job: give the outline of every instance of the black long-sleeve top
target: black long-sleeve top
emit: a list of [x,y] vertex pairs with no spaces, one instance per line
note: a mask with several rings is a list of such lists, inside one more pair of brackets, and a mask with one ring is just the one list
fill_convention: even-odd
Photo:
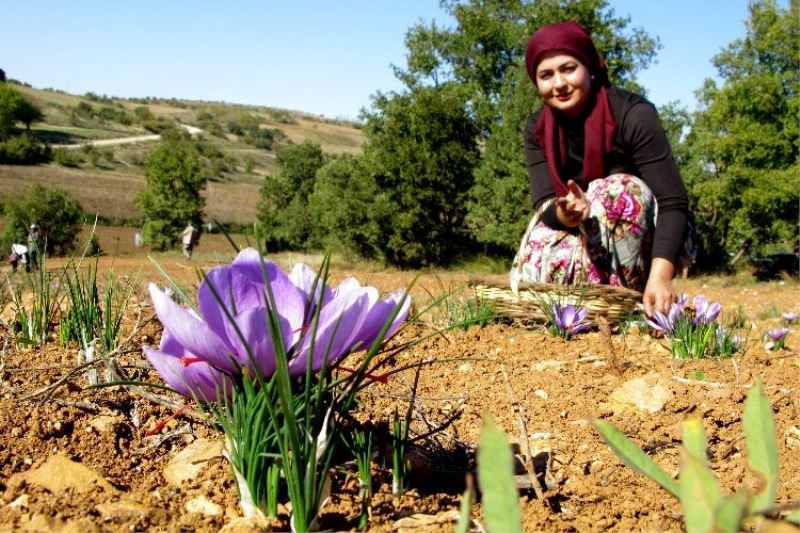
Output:
[[[653,192],[658,206],[658,212],[651,256],[665,258],[676,264],[684,238],[688,208],[688,199],[683,180],[674,161],[670,147],[654,106],[642,96],[611,86],[608,90],[609,104],[617,126],[611,153],[604,158],[606,174],[627,173],[641,178]],[[543,202],[555,196],[545,155],[536,137],[535,126],[541,113],[540,109],[528,117],[525,129],[525,151],[534,207],[538,209]],[[561,172],[564,182],[571,179],[582,185],[584,142],[583,121],[564,124],[567,151],[566,164]],[[550,228],[569,230],[558,221],[554,203],[543,214],[542,219]]]

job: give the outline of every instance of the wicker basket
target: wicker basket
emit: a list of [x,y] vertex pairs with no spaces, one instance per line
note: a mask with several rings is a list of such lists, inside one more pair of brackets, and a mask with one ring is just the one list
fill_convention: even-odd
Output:
[[600,316],[612,324],[621,322],[635,311],[642,300],[642,294],[634,290],[616,286],[593,284],[583,284],[566,286],[531,283],[521,283],[518,289],[518,295],[514,294],[508,285],[501,286],[478,279],[469,283],[479,300],[492,302],[498,315],[509,317],[522,323],[547,323],[547,317],[540,308],[543,302],[579,305],[588,307],[588,320],[595,321]]

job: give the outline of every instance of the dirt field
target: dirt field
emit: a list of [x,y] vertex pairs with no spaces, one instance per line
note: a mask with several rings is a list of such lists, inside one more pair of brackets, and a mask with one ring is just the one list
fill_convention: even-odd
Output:
[[[726,320],[736,316],[754,324],[747,353],[733,360],[678,361],[658,340],[635,331],[589,332],[569,341],[553,338],[540,329],[496,323],[483,328],[458,329],[430,337],[385,362],[387,371],[422,361],[412,427],[412,435],[434,432],[412,448],[412,488],[401,498],[391,497],[391,460],[384,464],[384,446],[379,446],[372,468],[375,489],[369,531],[452,531],[466,473],[474,468],[473,456],[483,415],[491,414],[518,447],[521,431],[511,404],[518,402],[540,475],[546,471],[546,498],[538,501],[531,490],[520,491],[525,531],[681,530],[680,505],[656,485],[622,465],[587,421],[602,417],[620,427],[670,473],[677,473],[680,422],[690,413],[701,413],[709,442],[710,464],[729,494],[742,486],[754,488],[758,482],[747,468],[741,418],[744,397],[755,380],[762,380],[776,416],[781,476],[778,498],[782,502],[800,501],[800,327],[795,325],[784,350],[766,350],[761,334],[780,322],[780,312],[800,311],[800,285],[793,279],[759,284],[746,279],[690,278],[677,286],[691,297],[701,293],[722,303]],[[160,401],[123,388],[87,390],[84,376],[68,374],[75,367],[78,347],[62,348],[54,341],[34,350],[18,350],[7,329],[0,331],[0,495],[0,530],[75,531],[120,531],[143,530],[252,531],[254,526],[241,520],[230,469],[221,455],[220,437],[192,413],[180,415],[149,435],[158,422],[168,419],[183,398],[158,394]],[[394,374],[387,384],[376,382],[364,393],[357,417],[374,428],[379,441],[395,409],[405,410],[414,378],[414,369]],[[141,344],[157,344],[161,330],[145,297],[138,297],[125,321],[126,335],[133,334],[118,362],[139,380],[158,381],[141,353]],[[357,527],[359,508],[352,464],[337,465],[332,501],[322,509],[321,528],[349,531]],[[133,230],[104,228],[99,235],[101,247],[121,255],[102,258],[99,271],[129,272],[141,269],[141,284],[161,279],[142,251],[132,256]],[[205,235],[191,263],[175,253],[160,255],[158,262],[185,285],[196,285],[195,267],[209,268],[230,260],[231,253],[218,235]],[[333,269],[333,283],[351,274],[386,291],[406,286],[416,273],[341,265]],[[464,286],[471,273],[424,273],[413,293],[418,310],[434,295]],[[427,336],[445,313],[434,308],[419,322],[404,329],[392,342],[401,343]],[[645,400],[659,391],[662,401],[646,404],[627,392],[639,385]],[[276,257],[281,265],[320,259],[283,255]],[[289,529],[285,508],[280,520],[266,525],[275,530]],[[50,268],[57,268],[64,260],[51,260]],[[479,503],[472,516],[481,521]]]

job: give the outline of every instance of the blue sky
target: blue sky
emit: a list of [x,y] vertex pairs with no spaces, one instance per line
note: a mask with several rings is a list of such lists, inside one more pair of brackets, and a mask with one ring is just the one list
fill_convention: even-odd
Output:
[[[94,93],[125,97],[159,96],[264,105],[344,118],[357,118],[360,108],[369,105],[371,94],[402,89],[392,72],[391,65],[405,65],[405,31],[420,20],[448,26],[451,22],[436,0],[235,0],[223,2],[208,0],[133,1],[71,0],[5,0],[2,5],[2,30],[0,34],[0,66],[8,76],[41,88],[51,87],[76,94]],[[642,27],[663,41],[656,63],[638,77],[657,106],[676,100],[693,110],[695,103],[693,92],[716,73],[709,60],[726,45],[744,34],[748,0],[610,0],[610,6],[620,15],[631,15],[631,26]]]

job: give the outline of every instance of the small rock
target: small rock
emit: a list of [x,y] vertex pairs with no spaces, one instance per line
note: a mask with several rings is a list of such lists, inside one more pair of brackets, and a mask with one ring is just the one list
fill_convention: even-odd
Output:
[[120,416],[100,415],[92,418],[89,422],[89,427],[93,428],[99,433],[106,433],[115,431],[116,425],[122,420]]
[[464,373],[468,373],[473,371],[473,367],[468,363],[464,363],[458,367],[458,371]]
[[223,457],[222,450],[222,442],[218,440],[210,440],[201,438],[192,443],[170,460],[169,464],[165,467],[164,472],[165,479],[170,483],[176,486],[180,486],[183,482],[195,478],[203,469],[211,459]]
[[786,430],[785,435],[785,442],[788,447],[795,448],[800,448],[800,429],[796,426],[791,426]]
[[190,500],[186,504],[186,510],[191,513],[197,513],[209,516],[216,516],[222,514],[223,508],[210,500],[205,496],[201,495]]
[[534,391],[534,395],[544,400],[548,400],[549,396],[547,392],[541,389],[538,389]]
[[29,497],[27,494],[23,494],[7,505],[13,509],[28,509],[29,507],[28,500],[29,502]]
[[41,514],[35,514],[26,521],[22,519],[17,530],[22,531],[32,531],[50,533],[85,533],[92,533],[99,530],[88,518],[82,518],[68,522],[57,517]]
[[118,492],[108,481],[86,466],[73,461],[59,454],[55,454],[48,457],[45,463],[37,469],[15,474],[9,478],[9,485],[16,485],[21,478],[29,484],[42,487],[54,494],[60,494],[69,489],[73,490],[78,493],[93,491],[98,486],[108,493]]
[[270,520],[259,517],[252,516],[250,517],[237,517],[228,522],[225,526],[220,529],[220,533],[259,533],[268,530],[270,525]]
[[669,387],[660,383],[661,376],[656,373],[650,373],[643,377],[630,380],[612,392],[609,399],[609,407],[615,412],[633,408],[652,413],[660,411],[666,403],[672,398],[673,392]]
[[118,502],[101,503],[95,506],[96,510],[100,513],[104,521],[116,522],[118,523],[136,521],[143,518],[149,518],[158,512],[165,513],[163,509],[148,507],[139,503],[127,500],[122,500]]

